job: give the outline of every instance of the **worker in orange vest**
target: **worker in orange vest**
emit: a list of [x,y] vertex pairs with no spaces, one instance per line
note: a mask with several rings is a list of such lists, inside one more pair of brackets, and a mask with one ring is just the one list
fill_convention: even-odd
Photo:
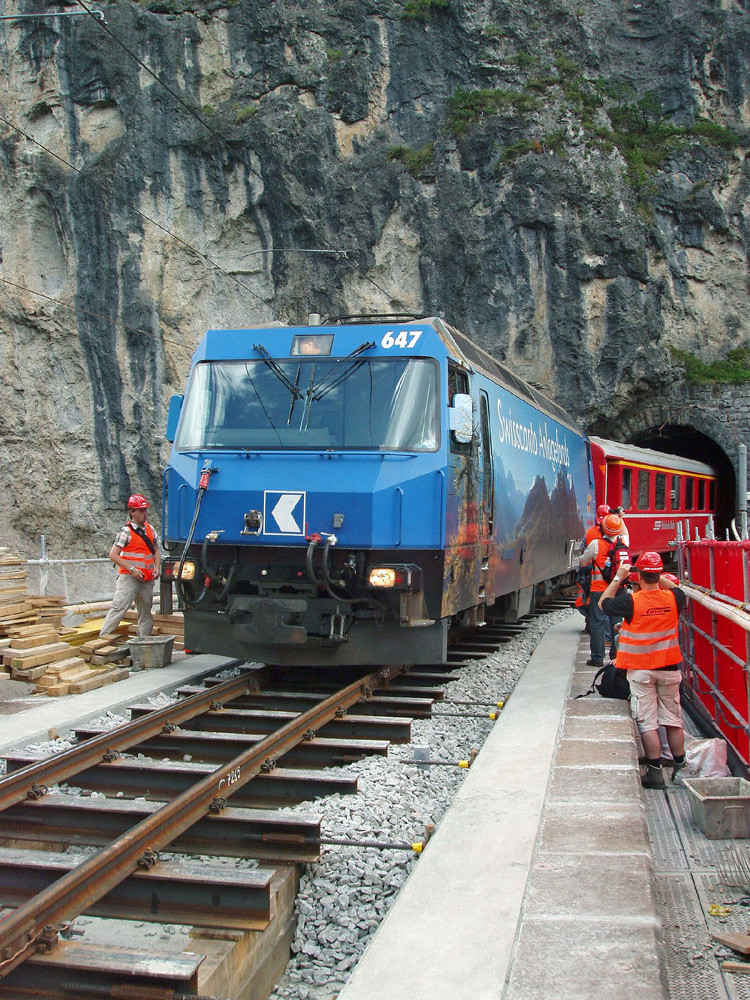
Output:
[[578,561],[581,567],[591,566],[591,580],[588,617],[591,656],[586,664],[597,667],[603,666],[606,642],[610,641],[610,647],[613,657],[616,650],[616,639],[615,626],[619,622],[618,618],[609,619],[600,606],[600,599],[620,562],[630,562],[629,550],[618,540],[622,529],[622,520],[618,515],[610,513],[602,519],[600,537],[593,537]]
[[139,637],[144,638],[152,634],[153,628],[152,606],[153,602],[154,582],[159,577],[161,554],[154,529],[147,521],[148,502],[141,494],[132,494],[128,501],[128,522],[121,528],[109,553],[110,560],[117,566],[119,571],[112,604],[100,631],[100,636],[104,637],[114,632],[128,608],[135,602],[138,618],[137,628]]
[[664,575],[661,556],[657,552],[648,551],[641,553],[635,564],[640,589],[631,595],[621,585],[630,572],[630,566],[619,567],[600,600],[606,614],[621,615],[623,619],[615,667],[626,671],[631,691],[631,706],[640,734],[647,762],[647,770],[641,780],[644,787],[665,789],[666,785],[661,763],[661,741],[657,727],[663,726],[673,758],[672,782],[685,764],[685,749],[680,697],[682,655],[678,638],[678,621],[685,604],[685,594],[669,576]]

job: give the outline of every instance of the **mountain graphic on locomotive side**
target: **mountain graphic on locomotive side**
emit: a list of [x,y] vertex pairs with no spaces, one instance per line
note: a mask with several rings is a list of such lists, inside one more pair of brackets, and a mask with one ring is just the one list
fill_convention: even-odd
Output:
[[595,519],[594,480],[587,437],[565,411],[516,376],[443,320],[433,317],[418,320],[208,331],[195,352],[186,394],[171,399],[167,435],[173,444],[164,484],[165,573],[174,581],[184,611],[187,648],[283,665],[440,663],[446,660],[449,628],[483,622],[486,608],[511,621],[531,610],[540,589],[548,592],[573,580],[582,536]]

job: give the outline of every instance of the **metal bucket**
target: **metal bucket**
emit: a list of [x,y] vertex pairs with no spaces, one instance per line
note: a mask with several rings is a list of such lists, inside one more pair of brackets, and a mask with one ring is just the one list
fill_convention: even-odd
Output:
[[133,638],[129,640],[130,653],[133,666],[148,669],[163,667],[171,662],[175,635],[167,636],[153,636],[142,638]]
[[734,777],[700,779],[685,779],[684,784],[690,794],[690,802],[693,821],[705,834],[710,839],[727,839],[750,838],[750,782],[742,778]]

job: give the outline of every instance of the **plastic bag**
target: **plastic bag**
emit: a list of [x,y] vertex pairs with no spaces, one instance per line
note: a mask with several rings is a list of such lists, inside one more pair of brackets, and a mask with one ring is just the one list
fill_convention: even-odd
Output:
[[727,765],[727,744],[722,738],[694,738],[685,733],[685,750],[687,766],[686,770],[696,777],[704,778],[725,777],[731,776],[731,772]]

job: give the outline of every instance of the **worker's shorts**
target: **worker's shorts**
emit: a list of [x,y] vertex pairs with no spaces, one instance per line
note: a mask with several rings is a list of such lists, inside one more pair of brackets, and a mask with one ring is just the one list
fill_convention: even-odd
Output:
[[679,668],[656,670],[627,670],[627,676],[631,692],[631,710],[641,733],[656,730],[660,725],[682,728],[680,697],[681,672]]

